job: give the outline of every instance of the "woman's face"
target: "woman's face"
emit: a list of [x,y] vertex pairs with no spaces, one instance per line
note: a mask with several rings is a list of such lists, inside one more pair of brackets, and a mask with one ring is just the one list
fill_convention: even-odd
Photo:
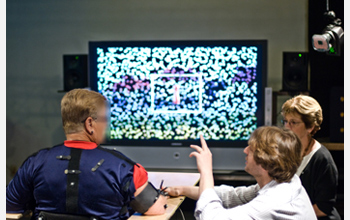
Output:
[[291,130],[302,140],[308,137],[311,132],[312,132],[313,128],[306,128],[305,123],[302,121],[301,116],[300,114],[296,113],[289,113],[291,114],[286,114],[284,118],[284,127]]

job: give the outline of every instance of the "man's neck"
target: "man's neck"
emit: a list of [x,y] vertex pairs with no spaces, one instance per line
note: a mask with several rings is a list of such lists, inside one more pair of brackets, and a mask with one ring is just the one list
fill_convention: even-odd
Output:
[[88,136],[87,133],[83,132],[82,132],[78,132],[76,133],[66,134],[66,139],[69,140],[84,141],[92,142],[91,141],[89,134]]
[[264,187],[267,184],[273,180],[272,177],[271,177],[266,173],[267,174],[263,174],[257,177],[255,177],[256,180],[260,188],[260,189]]

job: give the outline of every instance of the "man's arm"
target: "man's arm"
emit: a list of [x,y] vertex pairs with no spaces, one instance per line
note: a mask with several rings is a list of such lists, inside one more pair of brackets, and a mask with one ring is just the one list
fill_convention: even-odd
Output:
[[213,189],[214,187],[214,181],[212,167],[212,155],[202,135],[200,135],[201,147],[200,147],[196,145],[191,145],[190,147],[196,150],[189,155],[191,157],[195,157],[197,162],[197,167],[200,174],[199,195],[199,196],[207,189]]
[[[161,215],[165,213],[167,201],[167,197],[160,195],[159,197],[153,205],[144,213],[142,214],[147,215]],[[146,183],[137,189],[134,195],[135,195],[135,197],[139,195],[146,187],[148,183],[147,181]],[[150,199],[152,199],[151,197]]]
[[174,197],[182,195],[194,200],[198,200],[199,198],[199,187],[195,186],[175,186],[173,187],[169,187],[165,190],[169,195],[170,196],[174,196]]
[[199,187],[191,186],[186,186],[170,187],[167,191],[170,196],[176,196],[183,195],[192,199],[198,200],[202,192],[206,189],[210,188],[214,188],[214,181],[212,169],[212,155],[202,135],[200,135],[200,139],[202,147],[194,145],[189,146],[196,151],[190,153],[189,157],[196,157],[197,165],[198,170],[200,174],[200,182]]
[[28,203],[30,208],[34,203],[35,205],[31,182],[31,173],[34,169],[32,165],[32,156],[26,160],[18,170],[15,175],[6,188],[6,213],[24,213],[28,208]]
[[[156,190],[151,187],[146,188],[149,183],[148,182],[148,175],[146,170],[139,164],[138,164],[134,166],[134,175],[133,173],[134,182],[136,190],[134,194],[135,198],[144,190],[153,190],[155,191],[150,194],[156,194]],[[156,196],[155,196],[151,198],[144,198],[149,199],[146,204],[152,203],[153,203],[153,205],[151,205],[147,211],[142,214],[147,215],[160,215],[164,214],[166,209],[167,197],[159,193],[158,198],[154,203],[152,202],[154,201]],[[146,195],[149,195],[148,192]],[[143,195],[142,199],[144,199]],[[133,211],[137,211],[139,210],[135,210]]]

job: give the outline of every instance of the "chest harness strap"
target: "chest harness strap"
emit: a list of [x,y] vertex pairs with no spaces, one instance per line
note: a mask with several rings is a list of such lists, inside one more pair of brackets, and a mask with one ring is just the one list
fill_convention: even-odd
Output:
[[67,175],[66,199],[66,211],[69,213],[77,213],[78,211],[78,199],[79,173],[82,173],[79,169],[80,161],[82,150],[82,149],[71,148],[70,157],[71,157],[68,164],[68,169],[65,170],[65,174]]

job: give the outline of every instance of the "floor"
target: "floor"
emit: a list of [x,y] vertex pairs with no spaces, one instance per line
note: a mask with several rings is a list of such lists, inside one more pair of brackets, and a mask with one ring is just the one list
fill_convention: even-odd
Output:
[[196,201],[192,200],[188,198],[186,198],[183,203],[182,203],[180,207],[174,214],[170,220],[195,220],[194,216],[194,212]]

